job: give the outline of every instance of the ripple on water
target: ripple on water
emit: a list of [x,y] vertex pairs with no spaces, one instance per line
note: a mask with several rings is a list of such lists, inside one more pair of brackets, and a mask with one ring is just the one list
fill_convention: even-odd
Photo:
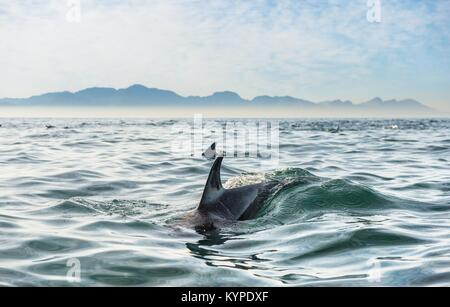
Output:
[[[186,218],[186,212],[197,206],[211,163],[196,157],[185,157],[171,151],[171,144],[177,136],[170,128],[177,120],[56,120],[52,119],[28,120],[6,119],[0,130],[0,164],[4,170],[0,175],[0,189],[3,194],[0,204],[0,286],[74,286],[67,279],[68,261],[76,257],[81,263],[81,286],[99,285],[104,286],[245,286],[317,285],[450,286],[450,239],[448,233],[450,217],[450,191],[447,158],[450,124],[449,120],[280,120],[280,170],[265,167],[252,158],[227,159],[221,173],[228,188],[264,181],[277,181],[278,184],[256,219],[225,224],[215,231],[197,233]],[[331,134],[326,130],[341,126],[343,134]],[[374,269],[379,269],[380,281],[372,278]],[[383,129],[394,124],[400,128],[395,130]],[[46,130],[45,124],[52,124],[56,129]],[[209,143],[215,136],[206,134]],[[214,123],[227,124],[221,120]]]

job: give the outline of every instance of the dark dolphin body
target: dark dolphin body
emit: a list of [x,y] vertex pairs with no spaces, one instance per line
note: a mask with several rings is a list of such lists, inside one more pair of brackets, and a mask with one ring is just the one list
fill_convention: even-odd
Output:
[[337,128],[330,129],[329,132],[333,133],[337,133],[341,132],[340,125],[338,125]]
[[223,221],[231,221],[246,220],[254,218],[267,198],[271,193],[272,188],[277,184],[274,182],[262,183],[249,185],[231,189],[225,189],[222,185],[220,174],[220,168],[224,157],[218,157],[214,163],[209,174],[200,203],[197,209],[197,219],[196,223],[198,227],[216,228],[216,222]]

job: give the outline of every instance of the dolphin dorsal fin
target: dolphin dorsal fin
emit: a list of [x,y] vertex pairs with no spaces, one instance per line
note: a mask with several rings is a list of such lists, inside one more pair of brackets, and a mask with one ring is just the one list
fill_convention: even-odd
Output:
[[209,160],[213,160],[215,159],[217,155],[216,148],[216,142],[214,142],[211,146],[202,153],[202,156]]
[[200,204],[199,209],[211,203],[221,195],[224,189],[222,185],[220,173],[221,165],[224,157],[218,157],[215,161],[210,171],[208,179],[205,186]]

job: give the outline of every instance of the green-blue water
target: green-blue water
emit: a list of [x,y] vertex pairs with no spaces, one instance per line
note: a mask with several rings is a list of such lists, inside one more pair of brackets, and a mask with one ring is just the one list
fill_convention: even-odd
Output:
[[[211,163],[201,158],[175,155],[170,147],[176,133],[170,128],[179,122],[174,120],[112,120],[2,119],[0,133],[0,285],[9,286],[105,286],[232,286],[335,285],[339,286],[450,285],[450,120],[293,120],[280,122],[280,161],[276,168],[261,168],[257,158],[226,158],[221,175],[228,185],[244,184],[256,179],[276,179],[286,183],[278,192],[270,196],[256,219],[227,224],[219,230],[198,234],[184,217],[197,206]],[[74,258],[80,265],[80,283],[66,278]],[[338,135],[326,131],[339,123],[343,130]],[[52,124],[56,128],[46,129],[44,124]],[[395,123],[399,129],[385,129]]]

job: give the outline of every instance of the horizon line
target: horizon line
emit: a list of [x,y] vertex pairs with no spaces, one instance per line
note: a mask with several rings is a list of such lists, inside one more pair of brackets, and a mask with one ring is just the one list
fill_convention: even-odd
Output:
[[338,101],[345,102],[349,102],[355,105],[363,104],[371,101],[377,99],[384,101],[396,101],[413,100],[420,103],[433,110],[440,111],[440,110],[430,106],[427,104],[414,98],[391,98],[385,99],[380,96],[376,96],[368,99],[357,102],[353,100],[349,99],[343,99],[339,98],[331,100],[325,100],[317,101],[298,97],[290,95],[276,95],[262,94],[255,96],[252,98],[244,98],[239,92],[231,90],[227,90],[215,91],[210,94],[205,96],[197,95],[187,95],[187,96],[179,94],[177,91],[169,89],[162,88],[152,87],[147,86],[140,83],[136,83],[126,87],[98,86],[91,86],[77,90],[73,91],[69,90],[51,91],[24,97],[0,97],[0,101],[9,99],[16,100],[23,100],[41,96],[48,94],[64,93],[75,94],[90,89],[112,89],[116,91],[125,90],[132,88],[137,86],[152,90],[157,90],[171,92],[183,98],[203,98],[210,97],[216,94],[226,93],[230,93],[235,94],[241,99],[250,102],[260,97],[281,98],[291,98],[317,104],[329,102],[334,102]]

